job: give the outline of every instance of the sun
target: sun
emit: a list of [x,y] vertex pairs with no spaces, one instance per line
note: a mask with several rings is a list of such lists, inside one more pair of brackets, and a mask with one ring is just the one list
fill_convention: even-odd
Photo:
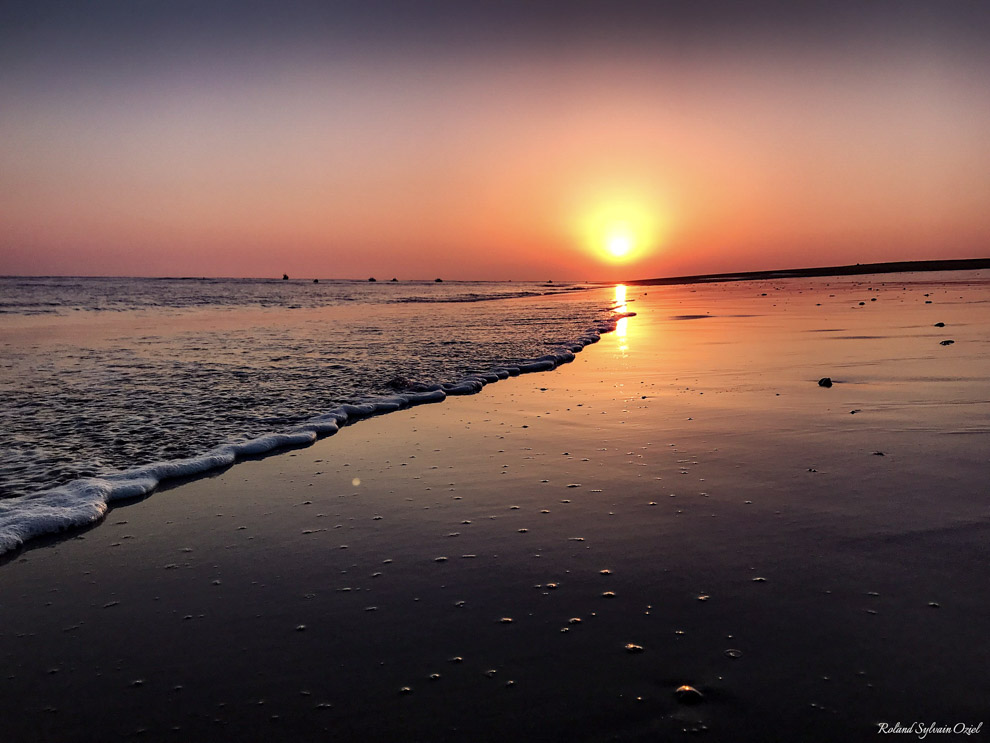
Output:
[[628,229],[625,225],[620,225],[610,231],[607,237],[605,247],[606,251],[613,257],[617,259],[625,258],[634,248],[634,240]]
[[602,202],[586,211],[575,223],[575,235],[583,249],[599,261],[615,264],[629,264],[641,260],[658,249],[660,238],[657,211],[631,199],[615,199]]

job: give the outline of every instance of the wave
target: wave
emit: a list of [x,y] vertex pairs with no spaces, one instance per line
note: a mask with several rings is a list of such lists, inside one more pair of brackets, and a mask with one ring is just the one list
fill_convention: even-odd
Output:
[[548,354],[512,365],[496,367],[487,372],[468,375],[453,383],[419,385],[394,395],[369,398],[350,404],[343,404],[286,431],[266,434],[244,441],[224,444],[198,456],[152,463],[112,474],[78,479],[56,488],[28,495],[0,500],[0,555],[20,547],[33,538],[91,524],[100,520],[106,515],[111,503],[148,495],[164,481],[197,476],[229,466],[241,459],[260,456],[282,449],[307,446],[322,438],[336,434],[342,427],[359,420],[404,409],[418,405],[443,402],[448,396],[476,394],[487,385],[522,374],[549,371],[574,360],[575,354],[600,340],[601,335],[614,331],[619,320],[636,313],[618,313],[590,328],[574,341]]

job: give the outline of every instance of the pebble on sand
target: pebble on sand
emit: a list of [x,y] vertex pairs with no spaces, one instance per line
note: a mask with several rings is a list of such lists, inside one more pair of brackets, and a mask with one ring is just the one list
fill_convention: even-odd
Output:
[[824,377],[818,380],[818,386],[828,388],[832,387],[833,383],[830,377]]
[[627,643],[624,647],[627,652],[632,653],[640,653],[644,651],[644,647],[636,644],[631,643]]

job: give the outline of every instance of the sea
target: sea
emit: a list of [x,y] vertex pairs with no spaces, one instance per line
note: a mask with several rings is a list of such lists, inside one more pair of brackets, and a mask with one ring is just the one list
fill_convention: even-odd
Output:
[[526,372],[551,370],[613,328],[619,315],[611,292],[589,284],[540,282],[379,281],[178,278],[0,277],[0,553],[18,547],[27,538],[100,519],[110,501],[147,494],[165,479],[198,474],[282,447],[304,445],[361,418],[480,391],[485,385]]

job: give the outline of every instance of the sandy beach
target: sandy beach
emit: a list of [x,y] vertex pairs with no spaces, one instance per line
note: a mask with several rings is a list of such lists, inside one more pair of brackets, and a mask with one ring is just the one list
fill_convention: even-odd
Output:
[[4,741],[106,741],[132,737],[157,741],[667,741],[876,741],[880,724],[978,726],[988,717],[990,597],[986,592],[990,410],[990,272],[983,271],[627,287],[626,307],[637,314],[557,370],[489,384],[481,393],[362,421],[306,448],[238,464],[211,477],[170,484],[145,498],[116,505],[92,528],[30,543],[0,563],[0,692]]

